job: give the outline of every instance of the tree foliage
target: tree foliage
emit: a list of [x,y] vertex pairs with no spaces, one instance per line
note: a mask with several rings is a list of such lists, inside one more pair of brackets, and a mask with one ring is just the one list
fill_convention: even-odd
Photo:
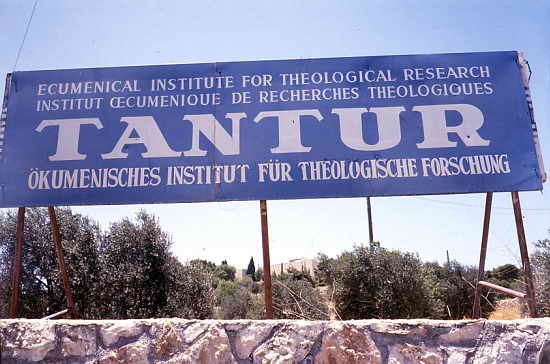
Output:
[[[256,268],[252,257],[249,263],[246,277],[241,281],[235,281],[236,269],[224,261],[218,266],[212,262],[198,259],[182,265],[170,252],[171,239],[154,216],[142,211],[134,219],[124,218],[102,231],[96,222],[67,208],[58,208],[57,212],[65,260],[78,312],[84,319],[112,319],[174,317],[205,319],[215,317],[224,319],[263,318],[261,270]],[[429,262],[423,263],[416,254],[385,249],[378,243],[356,246],[334,258],[319,253],[314,279],[308,272],[292,269],[273,278],[274,317],[284,319],[329,319],[327,300],[331,309],[341,319],[408,318],[460,319],[471,316],[477,270],[454,261],[442,265]],[[67,308],[52,240],[51,228],[47,208],[28,208],[26,218],[19,317],[40,318]],[[0,318],[7,317],[10,276],[15,244],[16,210],[0,211]],[[550,315],[550,238],[536,242],[537,251],[532,255],[538,306],[541,314]],[[504,287],[521,289],[521,270],[508,263],[487,272],[486,279]],[[502,297],[497,292],[483,290],[482,312],[490,312],[495,301]],[[315,286],[329,286],[320,289]]]
[[544,316],[550,316],[550,228],[548,232],[549,237],[545,239],[537,241],[534,246],[538,249],[532,254],[531,260],[533,268],[536,299],[536,303],[539,315]]
[[519,268],[512,264],[507,264],[496,267],[492,270],[488,272],[487,277],[489,279],[495,283],[505,287],[509,288],[520,278],[521,274]]
[[335,277],[336,260],[327,256],[326,254],[320,253],[317,256],[317,260],[318,264],[315,268],[315,275],[317,282],[320,286],[331,285],[334,283]]
[[[65,301],[60,272],[52,240],[52,233],[47,209],[39,208],[27,208],[26,212],[22,258],[21,290],[18,311],[19,316],[30,318],[40,318],[67,308]],[[84,319],[97,315],[99,294],[93,287],[97,287],[101,279],[101,272],[98,260],[98,244],[100,237],[100,230],[97,224],[88,218],[74,213],[70,209],[58,208],[57,213],[65,260],[75,301]],[[17,212],[12,210],[0,213],[0,280],[3,286],[1,290],[2,317],[7,317],[10,275],[15,251],[15,236]]]
[[167,317],[205,318],[211,316],[213,305],[209,301],[212,296],[211,287],[212,275],[210,271],[202,269],[197,263],[184,266],[168,252],[172,242],[168,235],[162,230],[156,218],[141,210],[134,221],[126,218],[119,222],[112,224],[101,246],[101,260],[104,271],[103,281],[104,285],[102,292],[105,299],[102,301],[110,304],[103,306],[102,317],[117,319],[134,318]]
[[102,292],[105,298],[112,297],[109,305],[103,307],[102,316],[115,319],[130,317],[137,318],[157,317],[167,304],[168,294],[169,267],[166,263],[169,257],[169,248],[171,243],[167,235],[162,231],[155,218],[142,211],[138,214],[136,222],[126,218],[119,222],[112,224],[101,246],[101,262],[103,267],[108,267],[103,276],[104,288]]
[[253,257],[251,257],[247,268],[246,275],[249,276],[254,280],[255,276],[255,265]]
[[[521,291],[524,290],[522,279],[522,274],[519,268],[512,264],[503,264],[486,273],[486,280],[503,287]],[[510,298],[510,296],[504,293],[494,290],[490,290],[484,289],[483,292],[489,298],[491,302],[495,302],[504,299]]]
[[[472,313],[475,291],[475,286],[477,278],[477,268],[463,265],[455,261],[451,261],[443,265],[436,263],[425,263],[423,270],[423,280],[429,306],[429,317],[435,319],[462,319],[466,317],[471,317]],[[481,302],[481,310],[486,313],[490,311],[495,300],[494,297],[485,295]]]
[[[476,267],[468,267],[454,261],[444,265],[436,263],[423,263],[416,254],[385,249],[376,242],[367,246],[361,245],[334,258],[319,253],[318,259],[319,263],[316,269],[316,276],[320,285],[329,284],[334,292],[335,307],[342,319],[391,318],[409,318],[460,319],[471,316],[477,271]],[[482,301],[482,312],[489,312],[495,298],[490,296]]]
[[236,273],[236,268],[227,264],[227,261],[216,268],[216,277],[221,280],[232,281],[236,280],[235,279]]
[[221,281],[216,289],[216,297],[217,307],[216,318],[221,319],[259,319],[263,318],[263,313],[264,307],[258,296],[254,292],[253,288],[256,284],[249,278],[239,282],[231,281]]
[[[213,306],[212,274],[192,264],[182,265],[169,251],[171,241],[154,216],[141,211],[134,220],[125,219],[112,225],[103,233],[95,222],[68,209],[57,209],[58,220],[66,264],[76,305],[81,317],[89,319],[119,319],[176,316],[188,318],[211,318]],[[59,272],[51,237],[50,223],[47,210],[42,208],[29,208],[25,222],[25,235],[19,316],[30,318],[40,318],[65,309],[66,305]],[[3,287],[1,297],[2,317],[6,317],[9,292],[8,283],[14,251],[16,213],[8,211],[0,214],[0,276]]]
[[357,246],[350,252],[345,252],[338,257],[334,271],[334,277],[336,308],[340,315],[344,319],[385,318],[409,318],[426,317],[428,313],[425,294],[420,278],[422,265],[420,259],[414,254],[386,250],[376,242],[366,246]]
[[294,279],[289,275],[274,277],[272,285],[273,297],[273,311],[275,319],[324,320],[329,319],[328,308],[323,298],[320,294],[307,279]]
[[291,280],[299,281],[302,280],[308,281],[311,285],[312,287],[316,287],[316,282],[308,271],[304,269],[300,270],[291,267],[287,270],[286,275],[286,277]]
[[201,259],[193,259],[188,263],[195,266],[209,273],[215,273],[217,267],[215,263],[207,260]]

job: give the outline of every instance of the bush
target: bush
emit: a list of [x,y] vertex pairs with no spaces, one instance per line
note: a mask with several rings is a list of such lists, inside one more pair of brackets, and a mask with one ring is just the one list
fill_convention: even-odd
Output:
[[235,279],[236,272],[236,268],[227,264],[228,263],[222,263],[221,265],[216,268],[215,273],[216,271],[216,276],[219,280],[234,281]]
[[[68,273],[78,312],[84,319],[119,319],[164,317],[207,318],[212,317],[213,308],[212,273],[204,269],[204,265],[194,264],[182,265],[170,252],[171,239],[161,228],[155,217],[142,211],[133,221],[127,218],[114,224],[103,234],[95,222],[68,209],[57,208],[57,214]],[[19,317],[40,318],[65,309],[66,305],[52,241],[50,224],[47,209],[39,208],[28,208],[26,217],[19,312]],[[0,285],[1,317],[7,316],[7,302],[9,295],[9,275],[14,252],[16,212],[10,210],[0,214]]]
[[[539,316],[550,316],[550,238],[545,238],[547,239],[537,241],[535,245],[537,249],[533,255],[532,253],[531,261],[533,270],[535,291],[535,299]],[[548,234],[550,235],[550,230],[548,230]]]
[[239,289],[230,295],[220,298],[220,304],[217,313],[216,318],[225,320],[238,319],[262,319],[264,308],[260,299],[256,295],[251,294],[250,290],[244,287],[240,287]]
[[[379,243],[375,242],[366,246],[357,246],[351,251],[346,251],[334,259],[322,254],[318,255],[319,264],[316,270],[316,275],[320,284],[330,284],[329,291],[334,292],[335,308],[342,319],[389,318],[391,319],[428,317],[434,319],[460,319],[470,316],[472,311],[477,271],[476,267],[468,267],[454,261],[442,266],[437,263],[423,263],[416,254],[388,250],[381,247]],[[496,268],[493,273],[496,278],[512,281],[515,273],[510,267]],[[481,302],[482,312],[489,312],[493,307],[496,295],[486,293]]]
[[220,281],[215,291],[217,307],[216,314],[216,318],[221,319],[259,319],[263,318],[263,305],[258,297],[252,291],[259,285],[247,277],[240,282],[224,281]]
[[357,246],[350,252],[345,252],[338,257],[335,262],[333,283],[335,294],[336,308],[340,315],[344,319],[389,318],[415,318],[429,316],[429,307],[425,288],[421,279],[422,271],[422,264],[419,258],[413,254],[386,250],[376,242],[366,246]]
[[315,289],[311,283],[307,280],[301,280],[274,278],[272,283],[273,299],[273,303],[274,319],[325,320],[329,318],[328,309],[321,296]]
[[224,297],[233,295],[234,294],[238,291],[240,287],[238,283],[237,282],[221,280],[222,281],[219,281],[217,286],[215,290],[216,303],[219,304]]
[[[477,267],[465,266],[455,261],[452,261],[442,266],[436,263],[424,263],[422,278],[425,286],[429,309],[429,317],[433,319],[462,319],[466,317],[471,317],[473,307],[475,291],[475,284],[477,280]],[[495,301],[494,296],[488,295],[485,290],[485,298],[481,298],[481,308],[482,312],[488,312],[492,310]]]
[[335,279],[335,274],[336,262],[334,258],[329,258],[326,254],[318,253],[317,259],[318,263],[315,269],[315,276],[317,280],[317,285],[321,286],[332,285]]
[[165,307],[161,312],[159,317],[177,317],[189,319],[209,319],[213,317],[215,299],[213,287],[214,278],[212,273],[208,271],[204,271],[201,267],[193,264],[181,264],[175,257],[171,257],[170,272],[167,303]]

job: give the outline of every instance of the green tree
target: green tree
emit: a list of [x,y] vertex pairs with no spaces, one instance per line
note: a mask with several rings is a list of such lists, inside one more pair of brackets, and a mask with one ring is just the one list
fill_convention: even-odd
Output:
[[345,252],[337,258],[336,263],[334,285],[336,308],[340,315],[344,319],[389,318],[416,318],[429,316],[429,312],[423,283],[420,278],[422,263],[416,254],[385,250],[376,241],[368,246],[357,246],[350,252]]
[[[196,263],[182,264],[169,252],[171,240],[161,228],[155,217],[142,211],[137,216],[135,220],[125,219],[112,225],[106,233],[102,233],[95,222],[68,209],[58,208],[57,214],[68,273],[78,312],[83,319],[115,319],[160,317],[211,318],[214,306],[213,275],[209,264]],[[31,208],[27,210],[25,227],[19,316],[30,318],[41,318],[66,308],[64,293],[52,241],[50,223],[47,209]],[[12,209],[0,214],[0,317],[7,317],[10,275],[14,252],[16,214]]]
[[318,265],[315,268],[315,276],[317,280],[317,284],[321,286],[332,285],[334,281],[335,277],[336,262],[334,258],[329,258],[326,254],[318,253],[317,258]]
[[255,269],[255,265],[253,257],[251,257],[247,268],[246,275],[250,276],[254,281]]
[[510,288],[520,277],[521,273],[518,267],[512,264],[506,264],[497,267],[492,270],[488,272],[487,277],[489,279],[494,280],[494,282],[505,287]]
[[316,283],[316,282],[308,271],[304,269],[300,270],[290,267],[287,271],[288,278],[292,280],[305,280],[309,282],[312,286],[313,287],[315,287]]
[[207,303],[214,298],[211,289],[213,274],[201,263],[191,263],[185,266],[178,262],[169,251],[172,242],[167,233],[162,230],[157,219],[143,210],[137,214],[135,221],[126,218],[111,225],[104,239],[101,249],[101,261],[104,268],[102,282],[103,305],[102,317],[115,319],[144,318],[175,316],[190,318],[204,318],[211,315],[214,303]]
[[[466,266],[456,261],[452,261],[441,266],[437,263],[428,263],[424,264],[423,278],[428,289],[427,296],[429,299],[431,310],[430,317],[434,319],[462,319],[466,317],[471,317],[475,292],[475,283],[477,279],[477,267]],[[491,311],[495,298],[485,294],[481,301],[481,308],[482,312],[487,312]]]
[[[446,293],[446,301],[447,305],[450,309],[452,319],[462,319],[471,317],[475,293],[475,283],[477,279],[478,267],[464,265],[458,262],[453,261],[448,269]],[[494,299],[488,300],[483,298],[481,305],[482,312],[487,312],[491,311],[495,301]]]
[[216,277],[221,280],[232,281],[236,280],[235,279],[236,271],[235,267],[229,265],[225,262],[216,268]]
[[[494,269],[486,273],[486,280],[500,286],[517,290],[522,290],[521,273],[519,268],[512,264],[506,264],[494,268]],[[495,302],[502,299],[507,299],[511,297],[504,293],[499,292],[494,290],[490,290],[484,289],[483,291],[486,296],[490,298],[491,302]]]
[[238,291],[239,287],[240,287],[238,283],[232,281],[224,280],[220,281],[215,291],[215,294],[218,305],[219,304],[223,298],[233,295],[234,293]]
[[139,212],[135,221],[125,218],[121,221],[111,224],[103,242],[101,251],[102,265],[109,268],[103,271],[103,286],[104,302],[109,296],[111,301],[102,312],[102,316],[114,319],[139,318],[159,317],[168,300],[167,294],[168,290],[169,274],[167,263],[169,259],[169,249],[171,242],[167,234],[162,231],[156,219],[145,212]]
[[[40,318],[67,308],[60,272],[55,253],[48,210],[44,208],[27,208],[26,212],[23,249],[22,254],[22,267],[20,300],[18,316],[28,318]],[[101,271],[98,254],[98,247],[101,235],[98,225],[92,220],[79,214],[75,214],[69,208],[57,208],[56,212],[59,225],[65,260],[76,307],[82,318],[96,318],[99,310],[99,301],[98,288],[101,278]],[[7,317],[10,275],[14,256],[16,221],[17,213],[13,210],[0,212],[0,280],[2,286],[0,290],[0,317]]]
[[214,273],[216,271],[217,267],[215,263],[207,260],[201,259],[194,259],[189,262],[189,264],[194,265],[199,267],[205,271],[210,273]]
[[168,288],[166,305],[160,312],[158,317],[177,317],[191,319],[209,319],[213,316],[215,299],[213,286],[214,278],[212,273],[204,270],[201,266],[193,264],[182,264],[177,258],[170,256],[167,262],[169,277],[167,287]]
[[548,232],[549,237],[545,239],[537,241],[535,244],[536,250],[531,257],[534,278],[535,298],[538,312],[540,316],[550,316],[550,228]]

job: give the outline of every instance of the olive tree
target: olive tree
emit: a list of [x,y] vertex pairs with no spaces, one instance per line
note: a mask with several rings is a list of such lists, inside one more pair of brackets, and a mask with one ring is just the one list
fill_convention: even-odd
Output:
[[[46,208],[26,208],[24,239],[22,250],[22,266],[20,300],[17,315],[28,318],[40,318],[67,308],[60,272],[55,253],[49,216]],[[69,208],[57,208],[57,216],[68,275],[78,312],[85,318],[96,317],[99,303],[97,286],[100,280],[101,268],[99,264],[98,247],[101,233],[97,223],[87,217],[74,213]],[[15,250],[15,237],[17,213],[12,209],[0,213],[0,281],[3,287],[0,291],[0,301],[2,305],[2,317],[6,317],[10,289],[9,284]]]

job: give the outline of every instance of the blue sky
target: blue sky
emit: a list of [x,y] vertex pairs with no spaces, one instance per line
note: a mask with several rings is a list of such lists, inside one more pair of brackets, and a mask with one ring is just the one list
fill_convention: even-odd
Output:
[[[357,56],[508,50],[524,51],[533,70],[531,85],[545,163],[550,167],[550,1],[540,1],[360,1],[102,1],[39,0],[15,70],[26,70],[201,62]],[[374,235],[387,248],[418,252],[422,259],[444,261],[448,250],[451,258],[467,264],[477,264],[482,226],[484,194],[469,195],[385,198],[373,198]],[[181,259],[205,258],[218,263],[224,258],[237,267],[245,267],[251,256],[261,263],[261,243],[259,202],[247,202],[78,207],[77,211],[88,214],[105,226],[142,208],[156,214],[175,242],[173,250]],[[271,261],[275,263],[302,256],[310,257],[321,251],[332,256],[368,239],[365,198],[280,201],[268,201],[271,244]],[[495,194],[489,241],[488,266],[520,262],[510,193]],[[4,29],[0,34],[0,75],[12,72],[35,0],[0,0],[0,22]],[[547,192],[522,192],[521,196],[527,239],[533,241],[547,237],[550,226],[550,199]]]

